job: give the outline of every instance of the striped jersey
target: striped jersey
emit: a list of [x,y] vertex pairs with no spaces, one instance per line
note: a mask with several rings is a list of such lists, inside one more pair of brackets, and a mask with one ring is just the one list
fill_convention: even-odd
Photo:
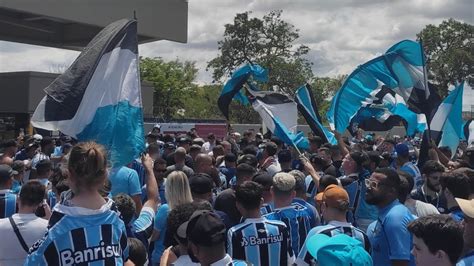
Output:
[[139,217],[129,226],[131,232],[127,232],[127,237],[134,237],[140,240],[148,250],[148,239],[150,238],[153,231],[153,223],[155,215],[155,211],[150,207],[143,207],[140,212]]
[[[309,231],[306,239],[308,239],[312,236],[318,234],[324,234],[331,237],[340,234],[345,234],[362,242],[366,251],[370,254],[371,250],[370,242],[367,235],[361,230],[353,226],[349,223],[345,222],[334,221],[330,221],[327,225],[318,226]],[[296,261],[298,265],[313,265],[317,262],[315,260],[307,250],[306,240],[297,257],[297,261]]]
[[54,207],[45,236],[31,247],[24,265],[118,265],[122,265],[128,258],[128,251],[126,229],[124,224],[120,217],[112,200],[108,200],[99,210],[92,210],[79,207],[74,207],[58,204]]
[[229,229],[227,236],[227,249],[228,253],[232,258],[246,261],[256,266],[265,265],[291,265],[294,261],[294,254],[292,248],[288,230],[285,224],[279,221],[271,221],[263,218],[247,218],[241,223]]
[[17,209],[17,195],[13,193],[14,192],[8,189],[3,189],[5,190],[0,190],[0,218],[7,218],[11,216],[16,213]]
[[273,212],[273,208],[274,208],[272,204],[273,203],[265,203],[261,206],[260,210],[260,214],[263,215],[269,214],[269,213]]
[[298,254],[300,249],[303,245],[307,234],[312,228],[311,223],[311,214],[307,210],[299,208],[296,206],[292,205],[287,207],[274,209],[273,213],[263,216],[269,220],[278,220],[284,222],[288,228],[290,233],[291,245],[295,254]]

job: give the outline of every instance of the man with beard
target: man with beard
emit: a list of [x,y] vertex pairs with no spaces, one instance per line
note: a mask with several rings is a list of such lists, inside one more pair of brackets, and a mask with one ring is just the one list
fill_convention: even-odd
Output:
[[367,234],[370,240],[372,248],[372,256],[374,265],[394,265],[401,266],[414,265],[414,258],[410,254],[412,247],[412,237],[406,226],[415,218],[404,205],[399,202],[400,178],[396,171],[390,168],[379,168],[365,181],[367,189],[365,198],[367,203],[376,206],[379,212],[377,220],[370,224],[367,230]]
[[441,185],[440,181],[441,177],[445,170],[443,166],[439,162],[432,160],[428,160],[424,165],[422,169],[422,176],[425,183],[415,191],[411,196],[412,199],[417,200],[434,205],[440,213],[445,213],[447,210],[446,200],[440,192],[441,190]]

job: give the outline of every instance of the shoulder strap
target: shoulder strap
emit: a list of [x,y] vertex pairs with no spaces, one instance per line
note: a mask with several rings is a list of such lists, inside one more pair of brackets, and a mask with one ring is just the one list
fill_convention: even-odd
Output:
[[13,228],[14,232],[16,235],[23,249],[28,253],[29,249],[20,232],[17,226],[12,217],[7,218],[9,219],[10,223]]

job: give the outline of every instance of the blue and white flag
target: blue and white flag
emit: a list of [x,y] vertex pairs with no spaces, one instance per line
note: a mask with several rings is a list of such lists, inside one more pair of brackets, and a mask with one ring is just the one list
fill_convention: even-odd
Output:
[[462,102],[464,86],[464,82],[455,87],[442,102],[438,107],[436,112],[430,124],[431,138],[437,143],[438,147],[447,146],[451,149],[453,157],[456,153],[456,150],[463,135],[462,108]]
[[474,119],[467,120],[463,127],[464,138],[467,142],[468,145],[470,145],[474,143]]
[[364,102],[361,108],[351,120],[349,131],[356,127],[361,128],[367,131],[383,131],[388,130],[403,123],[407,131],[407,136],[413,136],[418,133],[423,133],[427,127],[427,123],[425,114],[418,114],[410,110],[401,96],[397,94],[387,86],[383,85],[381,90],[377,92],[371,102]]
[[413,41],[406,40],[398,43],[391,47],[385,54],[374,59],[358,67],[355,71],[351,73],[333,99],[327,115],[331,128],[336,130],[341,133],[345,131],[351,120],[364,105],[370,104],[377,100],[376,96],[385,86],[395,92],[399,96],[397,103],[406,105],[408,109],[416,113],[423,113],[420,103],[425,103],[431,94],[425,81],[424,58],[420,44]]
[[137,157],[145,148],[139,66],[137,35],[137,21],[124,19],[110,24],[95,36],[70,67],[44,90],[46,95],[39,104],[31,118],[32,126],[49,130],[58,130],[81,141],[95,141],[105,146],[109,153],[111,162],[115,166],[127,164]]
[[231,79],[228,80],[224,86],[220,96],[219,97],[217,103],[219,108],[225,117],[229,120],[229,106],[233,99],[239,100],[242,104],[246,105],[249,103],[247,97],[243,94],[241,90],[244,84],[251,78],[259,81],[266,82],[268,79],[268,74],[265,69],[258,65],[254,64],[255,65],[246,65],[238,69],[232,74]]
[[310,87],[308,83],[297,90],[295,96],[295,101],[297,104],[298,109],[303,116],[307,122],[311,129],[314,134],[320,137],[326,142],[328,142],[333,145],[337,145],[337,141],[333,133],[324,127],[321,123],[321,118]]
[[286,144],[295,146],[301,149],[306,149],[310,146],[308,140],[304,137],[302,132],[296,134],[297,124],[297,104],[287,95],[282,93],[271,91],[258,91],[248,88],[249,96],[248,96],[254,110],[258,112],[262,119],[262,121],[265,125],[274,135],[283,140]]

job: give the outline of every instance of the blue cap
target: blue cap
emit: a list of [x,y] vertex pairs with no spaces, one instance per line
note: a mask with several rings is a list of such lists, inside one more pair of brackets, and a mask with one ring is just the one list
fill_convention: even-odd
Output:
[[403,143],[402,143],[395,145],[395,150],[397,154],[397,155],[404,156],[409,156],[409,149],[407,145]]
[[340,234],[330,237],[324,234],[316,234],[308,239],[307,244],[306,242],[308,252],[318,261],[319,265],[343,266],[347,265],[358,266],[372,266],[373,262],[371,256],[364,248],[362,243],[358,240],[344,234]]

